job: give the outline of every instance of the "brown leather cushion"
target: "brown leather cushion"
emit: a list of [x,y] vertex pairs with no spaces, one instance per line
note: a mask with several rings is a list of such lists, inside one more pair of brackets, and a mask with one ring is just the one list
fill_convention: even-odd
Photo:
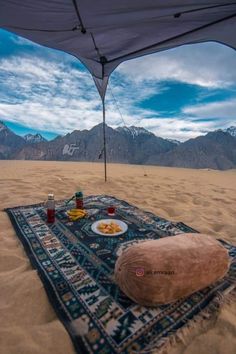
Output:
[[170,303],[208,286],[224,276],[227,272],[229,267],[229,258],[227,250],[216,240],[211,236],[203,234],[189,234],[191,233],[168,237],[157,240],[150,240],[131,246],[121,254],[116,263],[115,268],[115,279],[122,291],[130,298],[134,301],[142,305],[151,306],[158,304],[163,304]]

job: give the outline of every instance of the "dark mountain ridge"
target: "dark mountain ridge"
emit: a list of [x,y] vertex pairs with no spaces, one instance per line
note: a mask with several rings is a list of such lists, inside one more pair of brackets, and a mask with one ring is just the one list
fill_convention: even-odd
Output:
[[228,133],[218,130],[220,131],[211,132],[203,136],[198,137],[194,139],[191,139],[179,145],[173,150],[163,154],[158,155],[154,160],[150,158],[147,162],[147,164],[152,164],[166,166],[184,167],[193,168],[208,168],[224,170],[234,168],[236,167],[236,139]]
[[12,131],[1,121],[0,122],[0,158],[3,159],[10,159],[12,155],[12,153],[14,153],[19,149],[25,145],[25,140],[21,137],[16,134]]
[[[59,137],[49,142],[43,142],[29,146],[25,146],[12,156],[17,159],[61,160],[72,161],[99,161],[103,152],[103,127],[101,123],[90,130],[76,130],[71,133],[69,133],[63,137]],[[113,129],[106,125],[107,143],[107,155],[108,161],[123,163],[144,164],[147,158],[152,154],[158,154],[162,152],[166,152],[174,148],[175,144],[161,138],[157,137],[153,134],[147,131],[141,131],[137,134],[133,136],[133,131],[129,131],[126,129]]]
[[[132,127],[121,127],[114,129],[106,125],[107,147],[107,162],[137,164],[146,164],[166,166],[194,168],[208,168],[225,170],[226,169],[236,168],[236,146],[235,127],[231,127],[225,130],[218,130],[182,143],[158,137],[144,128],[131,126]],[[0,159],[44,160],[75,161],[88,161],[95,162],[102,161],[103,155],[103,124],[95,125],[91,130],[76,130],[63,136],[58,136],[53,140],[47,141],[37,134],[32,136],[26,141],[11,131],[4,123],[0,122]]]

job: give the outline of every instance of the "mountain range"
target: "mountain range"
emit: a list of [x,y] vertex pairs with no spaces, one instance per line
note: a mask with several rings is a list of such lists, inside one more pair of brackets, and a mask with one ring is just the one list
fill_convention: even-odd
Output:
[[[236,127],[230,127],[225,130],[217,130],[182,143],[178,141],[169,139],[164,139],[155,135],[146,129],[139,127],[121,127],[114,129],[106,125],[107,145],[107,158],[108,162],[135,164],[143,164],[179,167],[196,168],[207,168],[224,170],[234,168],[236,168]],[[76,130],[63,136],[58,136],[54,140],[48,141],[39,134],[29,134],[24,137],[20,137],[12,131],[2,122],[0,122],[0,159],[43,160],[78,161],[102,161],[103,155],[103,127],[101,123],[89,130]]]

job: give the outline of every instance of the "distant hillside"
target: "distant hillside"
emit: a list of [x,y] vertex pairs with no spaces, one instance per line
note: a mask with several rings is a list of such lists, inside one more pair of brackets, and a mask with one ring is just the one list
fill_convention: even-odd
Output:
[[224,170],[234,168],[236,167],[236,139],[226,132],[220,131],[211,132],[206,135],[191,139],[179,145],[171,151],[157,156],[153,160],[152,156],[147,162],[147,164],[153,164],[157,165],[181,167],[196,168],[208,168]]
[[7,159],[11,158],[12,154],[23,147],[25,143],[25,140],[21,137],[17,135],[13,132],[1,121],[0,122],[0,159]]
[[[107,158],[108,162],[135,164],[146,164],[193,168],[208,168],[225,170],[226,169],[236,168],[236,127],[231,127],[225,130],[219,130],[187,141],[183,143],[174,140],[160,138],[144,128],[131,126],[132,127],[121,127],[114,129],[106,125],[107,145]],[[15,134],[1,122],[0,125],[0,159],[44,160],[79,161],[102,161],[103,155],[103,127],[101,123],[89,130],[76,130],[63,136],[59,136],[51,141],[47,141],[39,134],[29,135],[24,139]]]

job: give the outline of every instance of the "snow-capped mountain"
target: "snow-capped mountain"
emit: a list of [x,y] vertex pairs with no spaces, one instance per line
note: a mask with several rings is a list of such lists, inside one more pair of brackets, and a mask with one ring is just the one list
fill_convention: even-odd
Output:
[[226,129],[222,131],[229,133],[231,136],[236,137],[236,126],[231,126]]
[[115,129],[122,134],[122,132],[130,135],[133,137],[137,137],[137,136],[145,134],[146,135],[154,135],[154,134],[142,127],[138,127],[132,126],[128,127],[126,126],[122,126],[124,127],[119,127]]
[[[19,159],[32,159],[55,160],[100,161],[101,156],[101,152],[103,148],[103,124],[99,124],[88,130],[76,130],[63,136],[48,142],[43,142],[39,144],[27,144],[13,157]],[[107,143],[107,158],[109,162],[129,163],[142,164],[152,155],[157,155],[162,152],[166,152],[174,148],[175,144],[158,137],[144,129],[135,127],[114,129],[106,125]]]
[[[124,126],[122,127],[120,127],[116,128],[116,132],[117,131],[120,133],[124,133],[127,135],[133,136],[131,137],[134,138],[141,136],[147,136],[151,137],[156,135],[142,127],[130,126],[131,127]],[[164,140],[165,140],[173,144],[178,145],[182,143],[179,141],[178,140],[165,138]]]
[[168,141],[173,143],[177,145],[181,144],[181,142],[175,139],[171,139],[167,138],[166,140],[168,140]]
[[35,143],[43,142],[47,141],[41,134],[37,133],[38,134],[26,134],[24,137],[24,138],[27,143],[32,143],[30,144]]

